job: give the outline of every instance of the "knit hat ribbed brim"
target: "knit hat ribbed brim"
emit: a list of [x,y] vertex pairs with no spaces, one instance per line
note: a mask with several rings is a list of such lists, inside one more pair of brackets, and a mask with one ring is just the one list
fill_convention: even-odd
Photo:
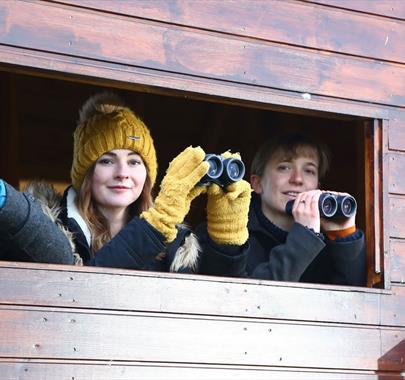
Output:
[[148,172],[152,185],[155,183],[157,174],[157,160],[153,140],[147,127],[130,109],[122,105],[122,102],[114,95],[107,93],[103,93],[90,98],[84,105],[80,114],[80,118],[79,123],[74,133],[74,147],[73,162],[71,170],[71,178],[73,187],[78,191],[82,184],[87,171],[100,156],[109,151],[116,149],[128,149],[134,151],[142,157]]

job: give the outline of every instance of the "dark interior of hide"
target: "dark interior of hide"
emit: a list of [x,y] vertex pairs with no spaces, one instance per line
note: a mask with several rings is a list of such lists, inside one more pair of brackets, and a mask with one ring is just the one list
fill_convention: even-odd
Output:
[[[16,123],[18,130],[18,171],[21,179],[43,179],[56,182],[68,182],[72,155],[72,136],[78,116],[78,110],[86,99],[93,94],[107,89],[119,94],[126,102],[144,121],[151,131],[157,149],[159,169],[157,185],[159,184],[171,159],[189,145],[200,145],[206,152],[219,153],[229,149],[240,152],[247,168],[245,179],[249,179],[250,165],[255,152],[262,142],[280,131],[302,131],[318,137],[328,145],[332,153],[331,169],[322,183],[323,189],[349,192],[355,196],[359,203],[358,225],[363,229],[365,224],[364,215],[364,124],[357,118],[346,118],[335,115],[309,113],[305,110],[289,109],[280,110],[275,107],[252,104],[236,105],[229,99],[198,99],[188,94],[164,94],[152,89],[135,90],[101,87],[84,83],[15,74],[12,81],[15,85],[16,109]],[[202,197],[194,202],[186,221],[190,225],[194,226],[204,219],[206,200]],[[155,193],[159,190],[156,185]]]

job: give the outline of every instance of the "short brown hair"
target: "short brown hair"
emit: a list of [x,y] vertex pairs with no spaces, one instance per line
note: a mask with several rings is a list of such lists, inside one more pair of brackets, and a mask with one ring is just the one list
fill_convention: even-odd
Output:
[[265,142],[257,151],[253,159],[251,167],[251,174],[262,177],[267,164],[273,157],[279,151],[289,154],[293,157],[297,156],[299,148],[306,147],[313,148],[317,153],[319,160],[318,174],[320,179],[324,177],[329,168],[330,160],[330,152],[327,146],[323,143],[309,136],[304,135],[302,134],[292,133],[290,134],[286,134],[280,135]]

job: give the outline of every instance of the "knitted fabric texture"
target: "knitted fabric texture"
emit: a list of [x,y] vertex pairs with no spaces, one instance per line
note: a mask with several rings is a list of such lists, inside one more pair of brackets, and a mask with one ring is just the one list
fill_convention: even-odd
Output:
[[84,104],[80,114],[80,119],[77,127],[74,133],[74,147],[73,162],[71,170],[71,178],[73,187],[78,191],[82,184],[87,171],[100,156],[109,151],[116,149],[128,149],[133,151],[141,156],[146,166],[152,185],[155,183],[157,172],[157,161],[155,147],[149,130],[143,122],[128,108],[122,105],[120,99],[109,93],[102,93],[92,97]]
[[342,230],[335,230],[325,231],[325,234],[329,240],[335,240],[339,238],[344,238],[351,235],[356,232],[356,225],[352,226]]
[[[238,245],[243,245],[248,239],[248,231],[247,227],[249,210],[252,190],[248,182],[242,180],[228,185],[225,190],[213,183],[208,189],[207,220],[208,232],[212,240],[219,244]],[[239,154],[227,151],[221,154],[224,158],[241,158]]]
[[224,190],[216,184],[212,184],[208,189],[207,220],[207,226],[209,235],[213,241],[219,244],[242,245],[248,240],[248,231],[247,227],[249,208],[251,196],[251,188],[248,182],[241,180],[230,185]]
[[165,176],[162,181],[161,185],[161,189],[155,201],[153,206],[141,214],[141,218],[143,218],[165,236],[167,242],[173,241],[177,235],[176,225],[182,223],[190,208],[191,203],[193,199],[205,191],[205,187],[201,186],[196,186],[203,176],[208,172],[209,164],[204,160],[205,154],[202,148],[198,147],[188,147],[175,158],[170,164]]

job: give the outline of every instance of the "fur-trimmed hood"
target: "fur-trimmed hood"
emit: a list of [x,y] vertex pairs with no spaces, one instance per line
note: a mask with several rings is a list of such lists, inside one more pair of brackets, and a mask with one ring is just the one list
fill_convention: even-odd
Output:
[[[56,191],[51,185],[43,182],[33,182],[28,185],[25,190],[33,195],[39,201],[44,212],[64,233],[71,244],[75,259],[75,265],[83,265],[83,258],[76,252],[80,252],[77,246],[77,240],[78,236],[70,231],[65,225],[65,219],[75,222],[76,229],[80,230],[80,234],[84,244],[91,245],[91,233],[85,221],[80,214],[75,203],[76,193],[72,187],[68,188],[63,196]],[[201,249],[196,236],[184,225],[178,225],[178,234],[182,236],[182,240],[174,244],[175,251],[170,260],[170,272],[195,272],[197,269],[198,262]],[[167,256],[167,250],[158,254],[155,258],[158,262],[162,260]]]
[[45,215],[46,215],[54,222],[67,238],[70,244],[74,258],[74,264],[79,266],[83,265],[83,260],[77,252],[73,234],[65,227],[60,218],[62,195],[57,192],[52,185],[42,181],[40,182],[31,182],[24,188],[24,192],[29,193],[38,200]]

